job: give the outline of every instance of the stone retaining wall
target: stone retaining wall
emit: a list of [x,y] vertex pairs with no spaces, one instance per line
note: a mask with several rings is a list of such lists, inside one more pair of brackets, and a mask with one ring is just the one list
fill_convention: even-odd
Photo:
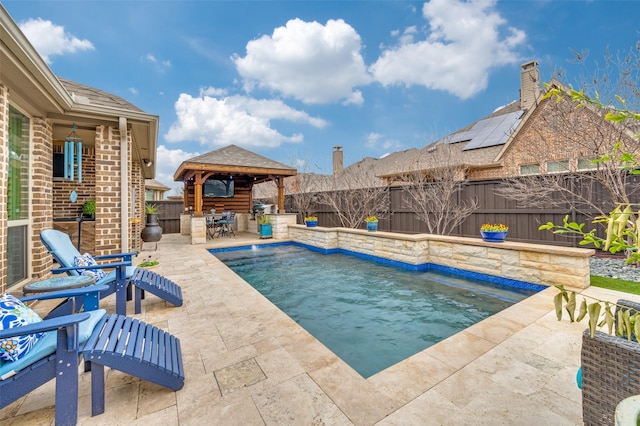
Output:
[[386,232],[368,232],[364,230],[345,228],[327,228],[321,227],[309,228],[302,225],[289,225],[289,236],[293,241],[324,249],[338,248],[413,265],[434,264],[543,285],[563,285],[576,288],[585,288],[589,286],[590,278],[589,259],[596,252],[592,249],[572,248],[514,242],[488,243],[479,238],[452,237],[427,234],[408,235]]

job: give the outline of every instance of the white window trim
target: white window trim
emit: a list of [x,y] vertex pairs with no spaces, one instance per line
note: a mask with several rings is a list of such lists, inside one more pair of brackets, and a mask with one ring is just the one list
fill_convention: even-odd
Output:
[[[522,176],[526,176],[539,175],[540,173],[540,164],[538,163],[531,163],[527,164],[523,164],[519,165],[519,175]],[[537,171],[536,172],[528,173],[523,173],[523,167],[535,167],[533,166],[537,167]]]
[[[571,171],[570,168],[570,160],[566,159],[568,160],[561,160],[547,161],[545,164],[545,170],[547,174],[555,174],[568,173]],[[560,165],[561,163],[565,163],[565,161],[567,166],[566,169],[562,170],[549,171],[549,164],[556,164]]]

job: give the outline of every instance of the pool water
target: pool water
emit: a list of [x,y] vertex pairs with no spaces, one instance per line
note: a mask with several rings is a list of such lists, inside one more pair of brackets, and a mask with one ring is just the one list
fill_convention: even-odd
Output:
[[534,294],[536,290],[521,289],[436,271],[416,271],[375,262],[343,253],[325,254],[316,252],[295,244],[254,246],[248,249],[223,251],[210,250],[219,259],[364,377],[368,377]]

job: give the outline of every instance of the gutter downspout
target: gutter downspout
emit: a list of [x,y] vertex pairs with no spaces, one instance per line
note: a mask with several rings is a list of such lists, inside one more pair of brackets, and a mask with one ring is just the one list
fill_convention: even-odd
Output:
[[129,233],[129,211],[128,190],[129,186],[128,163],[128,155],[127,120],[125,117],[119,117],[120,143],[120,157],[121,175],[120,180],[121,202],[121,252],[125,253],[129,252],[129,241],[128,237]]

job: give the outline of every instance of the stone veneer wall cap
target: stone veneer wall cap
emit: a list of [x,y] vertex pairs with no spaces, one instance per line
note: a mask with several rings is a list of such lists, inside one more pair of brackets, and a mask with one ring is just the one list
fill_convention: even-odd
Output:
[[450,243],[488,247],[507,250],[536,252],[551,254],[570,255],[574,257],[590,257],[595,254],[595,250],[586,248],[564,247],[542,244],[535,244],[507,241],[500,243],[491,243],[483,241],[480,237],[476,238],[452,236],[428,234],[407,234],[379,231],[373,233],[363,229],[346,228],[338,227],[334,228],[322,227],[307,228],[304,224],[289,225],[289,226],[308,230],[312,232],[346,232],[350,234],[359,234],[377,238],[397,240],[416,241],[436,241]]

